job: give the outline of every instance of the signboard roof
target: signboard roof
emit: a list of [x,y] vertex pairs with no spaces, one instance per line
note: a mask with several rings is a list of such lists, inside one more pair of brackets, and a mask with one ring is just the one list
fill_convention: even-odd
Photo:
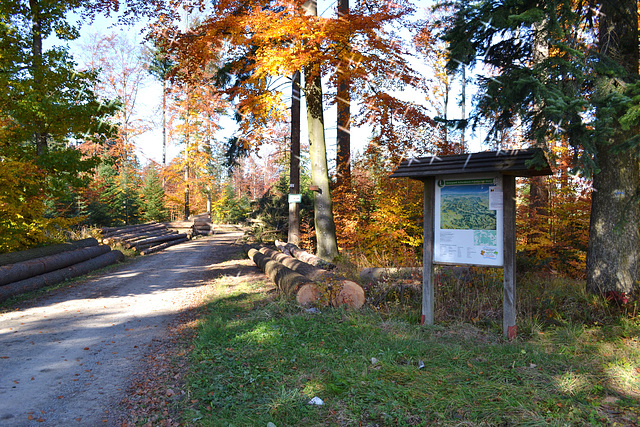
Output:
[[536,176],[551,175],[552,171],[542,149],[536,148],[514,150],[485,152],[456,155],[422,157],[405,160],[401,163],[391,176],[392,178],[407,177],[414,179],[422,179],[430,176],[443,175],[477,173],[498,173],[516,176]]

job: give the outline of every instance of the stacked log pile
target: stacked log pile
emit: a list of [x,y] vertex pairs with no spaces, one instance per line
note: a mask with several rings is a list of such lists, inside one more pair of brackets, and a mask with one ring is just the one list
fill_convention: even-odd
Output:
[[178,233],[187,234],[190,239],[194,234],[194,226],[193,221],[187,220],[186,221],[182,220],[177,220],[172,222],[166,223],[167,228],[172,231],[174,231]]
[[211,219],[209,214],[202,214],[200,215],[196,215],[192,217],[193,221],[194,233],[198,235],[213,235],[213,227]]
[[303,306],[315,304],[336,306],[347,305],[354,308],[359,308],[365,303],[365,294],[361,286],[352,281],[323,269],[297,259],[287,254],[265,247],[255,248],[245,244],[245,252],[267,275],[276,285],[278,289],[283,295],[293,298]]
[[153,253],[174,245],[185,242],[189,239],[189,235],[185,233],[179,233],[174,230],[170,230],[165,224],[159,223],[150,223],[146,224],[116,228],[102,228],[103,243],[108,244],[118,243],[143,255]]
[[123,254],[119,251],[112,251],[108,245],[100,245],[96,239],[91,238],[68,244],[54,245],[8,254],[0,255],[0,301],[6,300],[12,296],[44,287],[60,283],[66,280],[86,274],[92,271],[115,263],[124,259]]

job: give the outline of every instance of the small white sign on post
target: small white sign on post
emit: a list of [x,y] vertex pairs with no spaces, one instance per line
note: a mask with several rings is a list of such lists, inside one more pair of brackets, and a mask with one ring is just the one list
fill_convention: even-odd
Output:
[[499,267],[503,265],[503,249],[502,180],[500,175],[492,176],[471,177],[467,176],[442,176],[436,177],[435,205],[434,263],[478,265]]
[[302,201],[302,195],[300,194],[289,194],[288,197],[288,203],[301,203]]

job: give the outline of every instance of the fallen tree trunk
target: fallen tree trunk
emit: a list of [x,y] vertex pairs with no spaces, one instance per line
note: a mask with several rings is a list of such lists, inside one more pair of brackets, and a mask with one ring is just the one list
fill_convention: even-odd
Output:
[[366,268],[362,270],[359,276],[361,282],[375,283],[397,277],[404,277],[416,275],[422,275],[422,267],[401,267],[399,268]]
[[301,249],[295,245],[290,243],[286,243],[276,240],[275,245],[284,253],[292,256],[299,260],[312,265],[318,267],[328,270],[335,268],[335,265],[320,258],[305,251]]
[[280,292],[290,297],[295,297],[300,287],[305,284],[311,283],[311,280],[304,276],[295,272],[261,253],[255,248],[245,246],[245,251],[248,256],[277,286]]
[[135,244],[131,245],[131,248],[136,248],[142,245],[153,243],[160,243],[168,241],[182,239],[188,236],[185,234],[174,234],[170,235],[156,237],[153,237],[137,241]]
[[147,224],[136,224],[124,226],[116,227],[104,227],[100,229],[100,234],[101,232],[102,237],[107,237],[116,234],[123,233],[129,230],[153,224],[152,222]]
[[88,238],[68,243],[64,243],[45,246],[24,250],[23,251],[0,254],[0,266],[8,265],[57,254],[68,251],[72,251],[76,249],[84,247],[96,246],[100,243],[94,238]]
[[363,304],[358,301],[342,298],[341,294],[342,288],[339,283],[333,283],[327,280],[320,282],[315,282],[308,278],[294,271],[252,247],[245,245],[244,249],[247,254],[265,273],[274,282],[281,293],[288,297],[295,298],[298,303],[303,306],[314,304],[339,306],[345,304],[349,305],[357,309]]
[[[151,243],[139,244],[136,246],[131,246],[132,251],[141,252],[145,251],[148,249],[152,247],[158,246],[164,242],[149,242]],[[184,239],[189,240],[188,234]],[[175,239],[177,240],[181,240],[182,238],[180,239]],[[172,241],[169,241],[165,243],[168,243]]]
[[101,255],[110,251],[110,247],[106,245],[101,245],[77,249],[72,251],[66,251],[58,254],[4,266],[0,267],[0,286],[26,279],[76,264]]
[[124,227],[120,229],[116,229],[103,234],[103,238],[118,238],[125,235],[139,233],[146,230],[152,230],[162,228],[166,228],[165,224],[157,223],[150,223],[148,224],[143,224],[132,226]]
[[321,280],[331,274],[329,271],[319,268],[278,251],[265,247],[260,247],[259,251],[298,273],[308,277],[313,281]]
[[150,237],[168,233],[169,231],[166,227],[162,226],[163,227],[155,227],[157,228],[139,230],[135,232],[112,236],[103,240],[112,243],[116,242],[120,243],[127,242],[132,240],[141,239],[146,237]]
[[153,246],[148,247],[147,249],[140,251],[141,255],[145,255],[153,253],[167,248],[168,247],[182,243],[186,242],[189,240],[186,236],[184,238],[163,243],[159,245]]
[[124,255],[119,251],[111,251],[97,257],[72,266],[20,281],[16,282],[0,287],[0,301],[4,301],[12,296],[22,293],[32,291],[44,287],[60,283],[66,280],[84,275],[94,270],[108,266],[124,259]]
[[101,234],[104,236],[111,233],[115,232],[119,232],[123,230],[131,229],[147,225],[155,224],[155,222],[149,222],[151,223],[139,224],[134,224],[121,226],[113,227],[102,227],[100,230]]
[[306,263],[285,254],[266,247],[261,247],[259,251],[294,271],[307,277],[313,281],[318,282],[324,282],[325,285],[330,285],[333,296],[331,299],[333,305],[339,306],[345,304],[359,309],[365,303],[365,295],[364,291],[360,285],[352,281],[323,269],[317,267]]
[[168,230],[163,226],[159,226],[161,227],[147,228],[128,233],[113,235],[103,239],[103,243],[108,244],[119,243],[125,240],[132,238],[143,236],[150,233],[155,233],[153,232]]
[[143,234],[124,240],[120,241],[119,243],[124,245],[125,247],[129,248],[144,240],[157,237],[161,237],[175,235],[177,234],[177,231],[162,230],[157,232],[147,234]]

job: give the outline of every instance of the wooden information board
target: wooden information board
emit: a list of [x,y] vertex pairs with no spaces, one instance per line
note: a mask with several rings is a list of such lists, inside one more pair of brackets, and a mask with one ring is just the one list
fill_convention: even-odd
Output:
[[434,324],[434,264],[487,266],[503,268],[503,334],[509,340],[516,337],[516,232],[516,176],[537,176],[550,175],[552,171],[541,149],[537,149],[473,153],[447,156],[433,156],[403,161],[390,177],[395,178],[407,177],[424,181],[424,222],[422,308],[421,324]]

